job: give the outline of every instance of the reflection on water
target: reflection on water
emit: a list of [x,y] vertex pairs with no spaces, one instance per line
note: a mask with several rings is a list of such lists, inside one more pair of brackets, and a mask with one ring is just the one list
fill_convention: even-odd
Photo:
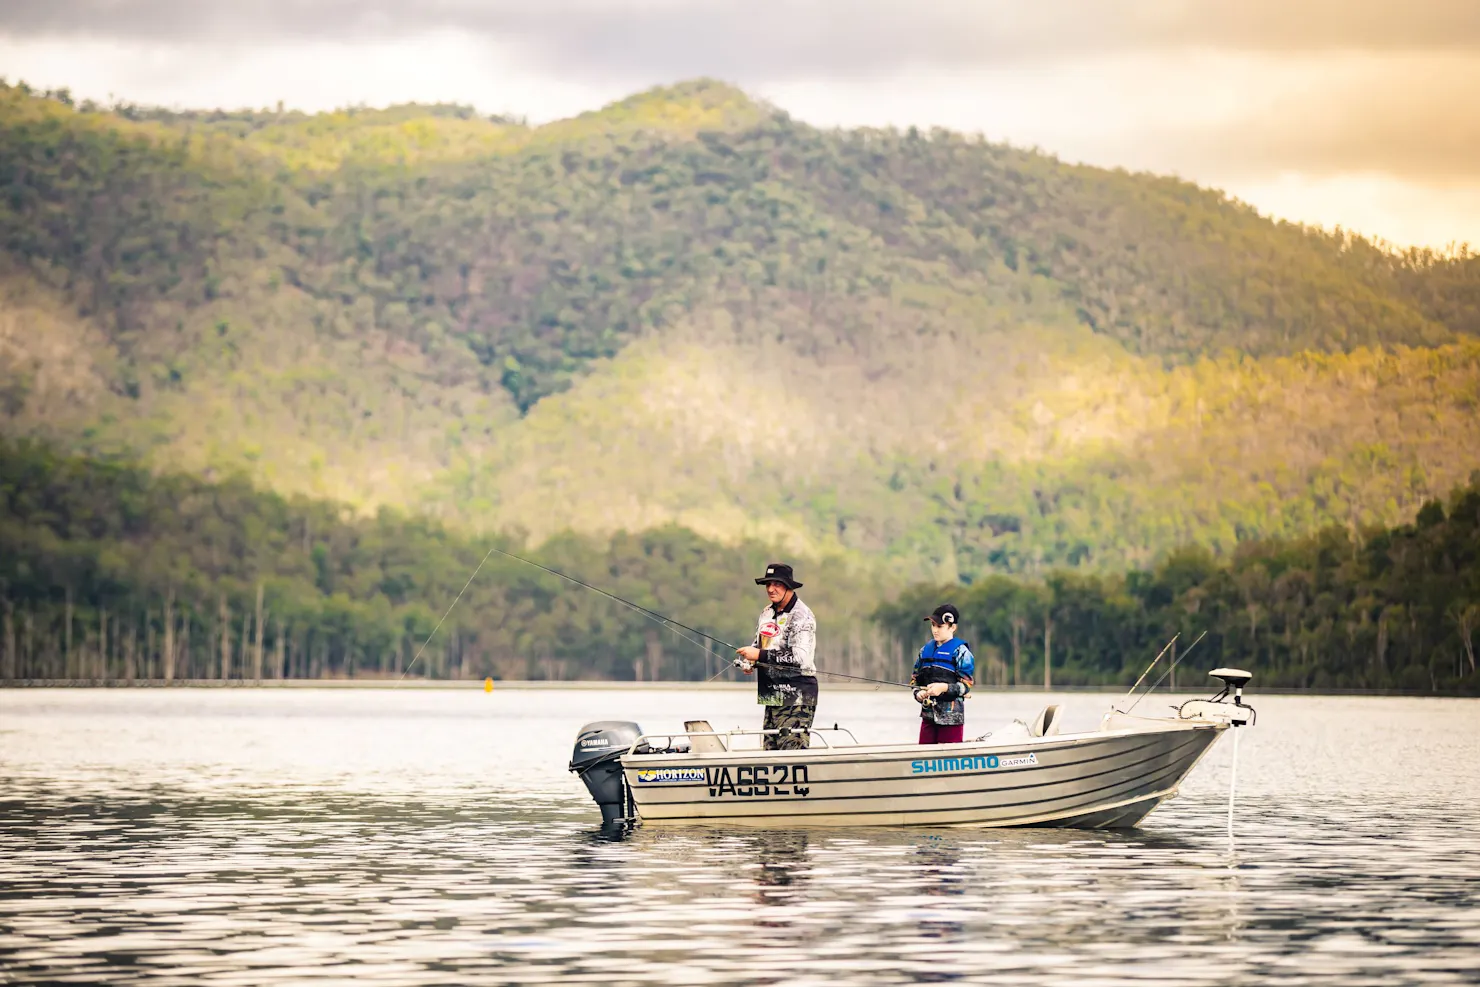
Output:
[[[199,693],[0,692],[0,981],[239,983],[351,980],[393,983],[900,983],[1474,983],[1480,964],[1480,704],[1436,701],[1263,699],[1260,726],[1241,743],[1238,854],[1230,859],[1223,829],[1229,749],[1219,746],[1176,799],[1134,832],[640,829],[623,840],[604,839],[584,790],[563,768],[580,721],[627,714],[658,730],[699,712],[717,722],[755,720],[748,696],[724,693],[676,699],[673,694],[579,693],[555,716],[515,694],[280,692]],[[867,724],[877,740],[912,726],[887,696],[834,694],[826,717]],[[993,714],[1023,716],[1043,697],[987,697]],[[1066,707],[1089,724],[1103,701],[1074,695]]]

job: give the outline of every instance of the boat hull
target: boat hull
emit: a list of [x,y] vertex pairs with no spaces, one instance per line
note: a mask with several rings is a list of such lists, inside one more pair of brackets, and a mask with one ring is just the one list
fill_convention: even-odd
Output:
[[1026,740],[1007,745],[982,742],[941,745],[859,746],[779,752],[744,750],[718,753],[625,755],[621,762],[639,816],[644,822],[825,826],[942,826],[981,827],[1048,826],[1100,829],[1134,826],[1176,789],[1225,728],[1223,724],[1149,720],[1146,727]]

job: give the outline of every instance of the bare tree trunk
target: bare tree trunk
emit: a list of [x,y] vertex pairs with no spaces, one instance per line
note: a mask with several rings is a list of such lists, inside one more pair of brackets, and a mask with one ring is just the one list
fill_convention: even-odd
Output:
[[3,606],[4,664],[0,669],[0,678],[6,681],[13,681],[17,676],[16,639],[14,621],[14,606],[8,596],[0,601]]
[[69,585],[65,590],[65,609],[64,642],[62,661],[63,678],[73,678],[72,659],[72,646],[73,638],[72,629],[73,607],[72,590]]
[[1022,683],[1021,674],[1021,658],[1025,621],[1015,609],[1011,618],[1012,674],[1012,685],[1017,686]]
[[135,614],[131,612],[128,628],[124,640],[124,678],[127,684],[134,685],[137,670],[136,665],[137,643],[138,634]]
[[242,679],[246,679],[248,670],[246,666],[250,651],[249,638],[249,632],[252,614],[248,611],[244,611],[242,619],[240,638],[240,653],[242,661],[241,675]]
[[175,657],[174,610],[174,592],[171,588],[167,593],[164,611],[164,631],[162,662],[162,679],[167,683],[173,681],[176,672]]
[[275,660],[272,678],[285,678],[285,628],[282,618],[278,617],[276,621],[275,652]]
[[1171,663],[1169,667],[1170,685],[1170,691],[1176,692],[1176,685],[1175,670],[1177,663],[1177,640],[1172,640],[1169,656]]
[[1051,691],[1051,644],[1053,625],[1050,615],[1045,615],[1044,630],[1044,691]]
[[109,641],[107,612],[106,608],[99,608],[99,641],[96,665],[95,679],[100,684],[108,679],[108,667]]
[[1473,636],[1474,626],[1477,616],[1480,616],[1480,608],[1470,606],[1463,609],[1461,616],[1461,622],[1462,640],[1472,673],[1476,672],[1477,668],[1475,651],[1473,643]]
[[21,677],[33,677],[35,664],[34,639],[34,619],[28,608],[23,615],[24,632],[23,637],[23,656],[27,674]]
[[144,618],[145,632],[145,643],[142,674],[145,679],[152,679],[154,671],[155,639],[152,618],[152,611],[146,608]]
[[655,629],[650,628],[645,633],[645,649],[649,676],[651,681],[659,681],[661,674],[661,668],[663,657],[663,651],[661,639]]
[[218,679],[227,679],[231,668],[230,613],[224,594],[219,597],[218,619],[220,630],[220,663]]
[[257,586],[256,608],[254,630],[254,679],[259,685],[262,678],[263,659],[264,604],[264,586],[260,581]]
[[[190,642],[192,621],[192,616],[190,610],[185,610],[181,615],[182,630],[180,644],[180,652],[184,659],[183,664],[185,671],[194,672],[193,654]],[[209,642],[206,653],[209,660]]]

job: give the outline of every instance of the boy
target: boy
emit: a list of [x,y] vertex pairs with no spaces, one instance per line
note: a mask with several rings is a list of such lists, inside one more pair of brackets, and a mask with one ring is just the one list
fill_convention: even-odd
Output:
[[952,604],[942,604],[924,619],[931,623],[932,641],[921,649],[912,673],[911,684],[917,687],[913,697],[922,705],[919,744],[962,743],[964,732],[964,700],[973,685],[974,658],[967,644],[956,636],[960,614]]

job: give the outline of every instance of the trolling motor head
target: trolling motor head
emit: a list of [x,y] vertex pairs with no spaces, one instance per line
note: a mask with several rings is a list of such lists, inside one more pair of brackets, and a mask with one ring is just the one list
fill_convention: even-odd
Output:
[[1179,718],[1215,720],[1226,722],[1231,726],[1252,725],[1257,717],[1256,711],[1242,701],[1242,690],[1252,678],[1252,673],[1241,669],[1222,667],[1210,671],[1209,676],[1221,679],[1224,683],[1223,689],[1210,699],[1189,700],[1177,708]]
[[1215,697],[1213,701],[1223,701],[1230,689],[1234,692],[1233,701],[1234,705],[1242,706],[1242,689],[1252,678],[1252,673],[1240,669],[1221,667],[1210,671],[1209,676],[1221,679],[1225,684],[1224,689]]

